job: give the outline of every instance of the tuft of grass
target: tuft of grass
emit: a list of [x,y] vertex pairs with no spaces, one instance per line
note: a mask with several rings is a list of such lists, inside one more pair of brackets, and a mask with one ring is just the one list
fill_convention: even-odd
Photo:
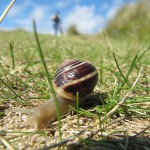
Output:
[[[0,82],[6,86],[16,97],[16,101],[22,104],[30,105],[33,106],[33,104],[28,101],[27,101],[24,99],[13,90],[13,88],[12,88],[1,78],[0,77]],[[20,99],[17,99],[18,98]]]

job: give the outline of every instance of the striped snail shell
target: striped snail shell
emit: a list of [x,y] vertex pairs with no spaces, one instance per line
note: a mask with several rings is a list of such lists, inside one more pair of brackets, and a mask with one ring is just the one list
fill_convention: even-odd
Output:
[[96,68],[91,64],[87,62],[84,62],[76,60],[66,59],[61,65],[57,71],[55,76],[54,78],[53,85],[56,92],[56,93],[62,97],[67,99],[76,100],[76,95],[78,91],[79,93],[79,98],[84,99],[92,92],[96,85],[98,80],[98,73]]

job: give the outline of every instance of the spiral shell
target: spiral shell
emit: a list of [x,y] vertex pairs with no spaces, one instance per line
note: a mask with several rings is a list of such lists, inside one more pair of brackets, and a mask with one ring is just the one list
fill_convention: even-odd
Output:
[[87,62],[84,62],[76,60],[74,60],[68,59],[64,61],[57,71],[54,80],[53,85],[56,92],[58,94],[64,98],[74,100],[76,100],[76,93],[79,92],[79,98],[85,99],[88,95],[92,92],[96,85],[98,80],[98,73],[95,67],[91,64]]

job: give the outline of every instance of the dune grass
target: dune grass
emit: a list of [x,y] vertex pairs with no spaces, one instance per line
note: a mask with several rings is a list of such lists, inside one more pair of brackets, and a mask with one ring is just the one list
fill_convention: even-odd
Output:
[[[114,39],[110,38],[106,35],[101,36],[97,35],[91,36],[82,35],[74,36],[69,36],[65,35],[56,37],[49,35],[35,34],[21,30],[17,30],[15,31],[1,32],[0,37],[0,107],[1,111],[0,134],[11,147],[17,148],[16,143],[20,143],[21,146],[31,149],[46,149],[54,147],[58,148],[63,145],[66,144],[67,148],[71,147],[71,149],[78,147],[86,148],[96,146],[106,146],[106,141],[115,133],[127,134],[124,129],[118,131],[118,126],[110,128],[108,131],[107,126],[113,126],[113,124],[117,124],[117,119],[122,118],[129,122],[131,126],[134,126],[135,131],[128,131],[129,135],[135,135],[136,125],[126,118],[138,118],[142,120],[144,125],[147,130],[142,130],[143,125],[141,123],[138,128],[137,133],[138,135],[140,127],[142,133],[145,137],[149,137],[148,124],[146,127],[145,125],[149,120],[150,108],[149,83],[150,63],[149,59],[150,53],[149,46],[146,42],[133,39],[129,37],[124,39]],[[95,65],[99,73],[99,80],[94,92],[93,98],[82,104],[76,108],[72,108],[74,111],[73,115],[69,114],[62,118],[62,122],[60,126],[60,119],[52,124],[52,128],[47,129],[39,132],[31,131],[31,133],[29,128],[21,126],[22,119],[16,123],[10,123],[18,116],[14,114],[6,116],[3,112],[6,108],[19,107],[34,107],[30,105],[39,105],[55,94],[50,85],[56,70],[61,62],[68,58],[88,61]],[[28,136],[32,139],[31,137],[36,136],[48,139],[52,138],[51,141],[40,141],[38,145],[33,142],[34,144],[29,143],[25,145],[22,140],[23,136]],[[77,138],[78,140],[77,145],[67,146],[68,142]],[[116,139],[116,143],[125,144],[124,139]],[[111,142],[114,143],[114,138],[108,145],[112,148],[116,148]],[[0,147],[1,148],[8,147],[3,144]],[[60,118],[59,111],[58,112],[58,118]],[[57,131],[59,131],[59,136],[57,136]]]

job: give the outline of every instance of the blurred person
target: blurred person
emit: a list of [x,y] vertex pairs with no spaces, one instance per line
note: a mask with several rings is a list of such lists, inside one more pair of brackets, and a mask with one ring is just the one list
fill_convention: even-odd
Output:
[[54,24],[53,24],[55,35],[59,34],[58,33],[59,31],[62,35],[63,34],[62,27],[61,23],[60,14],[61,13],[57,12],[51,17],[53,18],[51,18]]

